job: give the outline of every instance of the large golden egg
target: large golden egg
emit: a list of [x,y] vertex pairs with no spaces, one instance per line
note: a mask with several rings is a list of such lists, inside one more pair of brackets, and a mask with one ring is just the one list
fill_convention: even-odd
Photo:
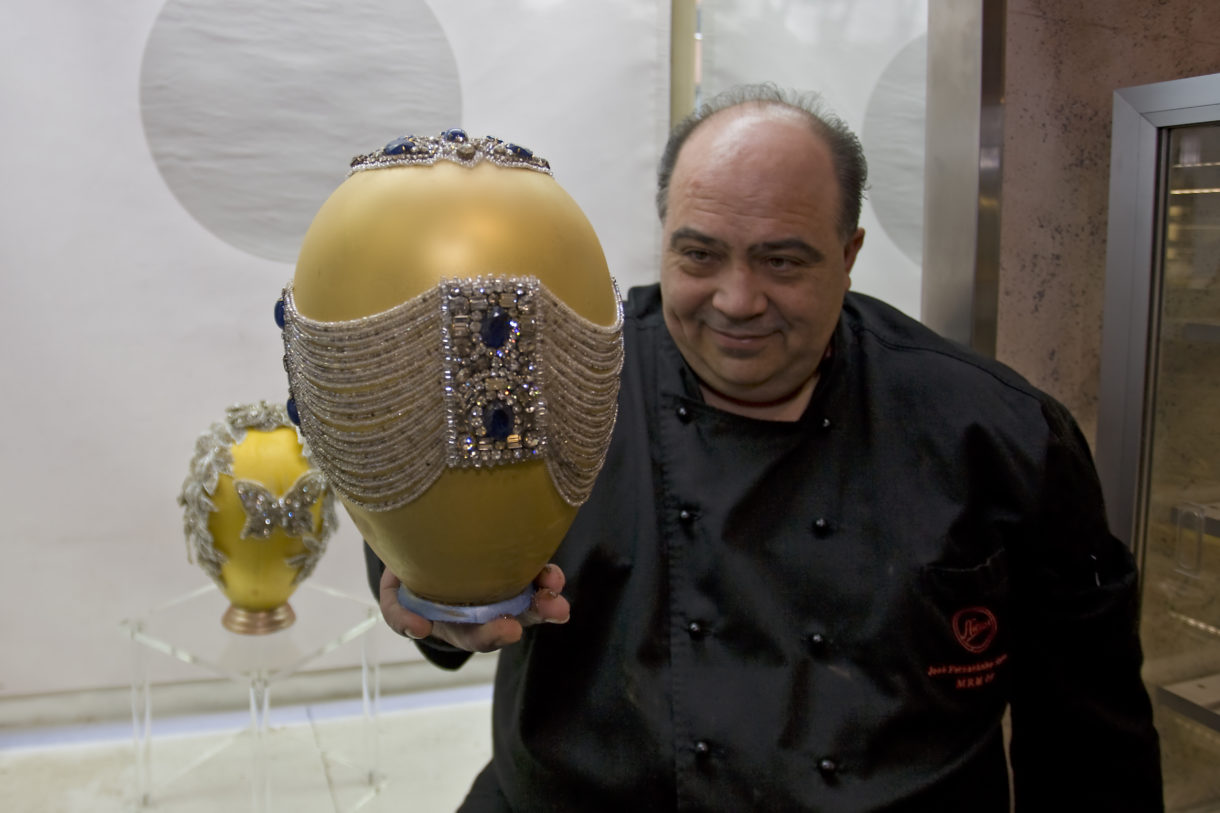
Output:
[[[619,303],[597,235],[578,206],[547,171],[500,165],[491,160],[438,160],[432,164],[390,165],[354,172],[322,206],[304,240],[292,284],[293,305],[300,316],[317,322],[354,324],[424,295],[445,281],[485,278],[532,278],[584,320],[611,327],[619,317]],[[444,605],[488,605],[521,594],[555,552],[578,508],[559,494],[543,459],[528,459],[508,465],[445,469],[425,491],[409,503],[386,510],[371,510],[336,485],[337,494],[369,545],[415,596]],[[385,345],[404,373],[439,335],[428,334]],[[444,444],[444,438],[422,433],[402,443],[397,456],[400,464]],[[302,412],[302,430],[312,447],[319,446],[309,431],[331,431],[338,422],[305,414],[310,408],[298,392],[293,394]],[[433,376],[410,380],[419,388],[435,388],[438,399],[446,382]],[[331,465],[348,472],[364,465],[356,454]]]

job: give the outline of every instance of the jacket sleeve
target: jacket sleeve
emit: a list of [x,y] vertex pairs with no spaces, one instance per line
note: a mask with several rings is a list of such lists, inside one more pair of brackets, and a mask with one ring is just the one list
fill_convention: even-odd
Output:
[[[445,642],[430,637],[426,639],[415,641],[416,646],[428,661],[441,668],[448,670],[457,670],[471,657],[471,653],[451,646]],[[380,601],[380,581],[385,569],[385,565],[365,541],[363,546],[368,583],[375,600]]]
[[1012,554],[1016,629],[1013,668],[1011,760],[1017,813],[1057,809],[1155,812],[1163,810],[1159,744],[1153,724],[1151,704],[1140,675],[1142,655],[1138,632],[1138,593],[1135,561],[1126,546],[1109,533],[1100,486],[1087,444],[1066,409],[1048,398],[1042,407],[1048,428],[1041,482],[1036,491],[1040,505],[1030,538]]

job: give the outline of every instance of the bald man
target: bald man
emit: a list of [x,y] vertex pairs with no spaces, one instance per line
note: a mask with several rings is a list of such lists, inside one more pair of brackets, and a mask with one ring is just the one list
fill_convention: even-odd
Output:
[[[494,756],[469,793],[463,811],[1009,811],[1012,792],[1018,811],[1154,811],[1162,809],[1158,744],[1140,671],[1134,564],[1127,549],[1110,535],[1088,446],[1065,409],[1010,370],[949,342],[875,299],[849,292],[851,269],[865,239],[858,222],[867,167],[858,140],[840,121],[806,100],[758,85],[717,97],[674,131],[660,166],[657,202],[664,229],[660,285],[631,290],[625,309],[626,353],[618,423],[599,483],[540,582],[540,599],[527,614],[481,626],[434,624],[397,606],[392,573],[381,580],[384,617],[442,667],[457,668],[471,652],[501,649],[494,698]],[[1011,789],[1001,719],[1012,706]]]

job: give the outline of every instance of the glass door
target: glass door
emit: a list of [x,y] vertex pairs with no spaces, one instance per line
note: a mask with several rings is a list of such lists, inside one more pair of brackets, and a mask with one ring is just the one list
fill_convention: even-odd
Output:
[[1096,456],[1112,531],[1131,546],[1141,567],[1140,625],[1145,658],[1144,678],[1153,700],[1162,749],[1166,810],[1179,813],[1220,810],[1220,74],[1123,89],[1114,94],[1106,289]]
[[1170,128],[1162,130],[1159,211],[1159,289],[1153,297],[1144,500],[1136,551],[1142,558],[1141,630],[1150,687],[1157,706],[1169,810],[1220,810],[1220,123]]

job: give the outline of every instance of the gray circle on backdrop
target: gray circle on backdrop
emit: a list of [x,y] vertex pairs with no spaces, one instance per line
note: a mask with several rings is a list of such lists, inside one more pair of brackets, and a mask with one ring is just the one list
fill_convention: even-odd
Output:
[[925,146],[927,36],[919,35],[900,50],[885,68],[868,101],[861,133],[861,140],[869,161],[869,200],[878,220],[886,233],[905,255],[917,265],[922,265]]
[[356,4],[303,0],[252,3],[247,0],[168,0],[155,22],[144,53],[140,85],[143,124],[153,159],[175,197],[206,229],[233,246],[260,257],[295,263],[303,236],[319,207],[346,176],[351,156],[379,148],[405,133],[432,134],[461,124],[461,90],[456,61],[445,34],[424,0],[369,0]]

